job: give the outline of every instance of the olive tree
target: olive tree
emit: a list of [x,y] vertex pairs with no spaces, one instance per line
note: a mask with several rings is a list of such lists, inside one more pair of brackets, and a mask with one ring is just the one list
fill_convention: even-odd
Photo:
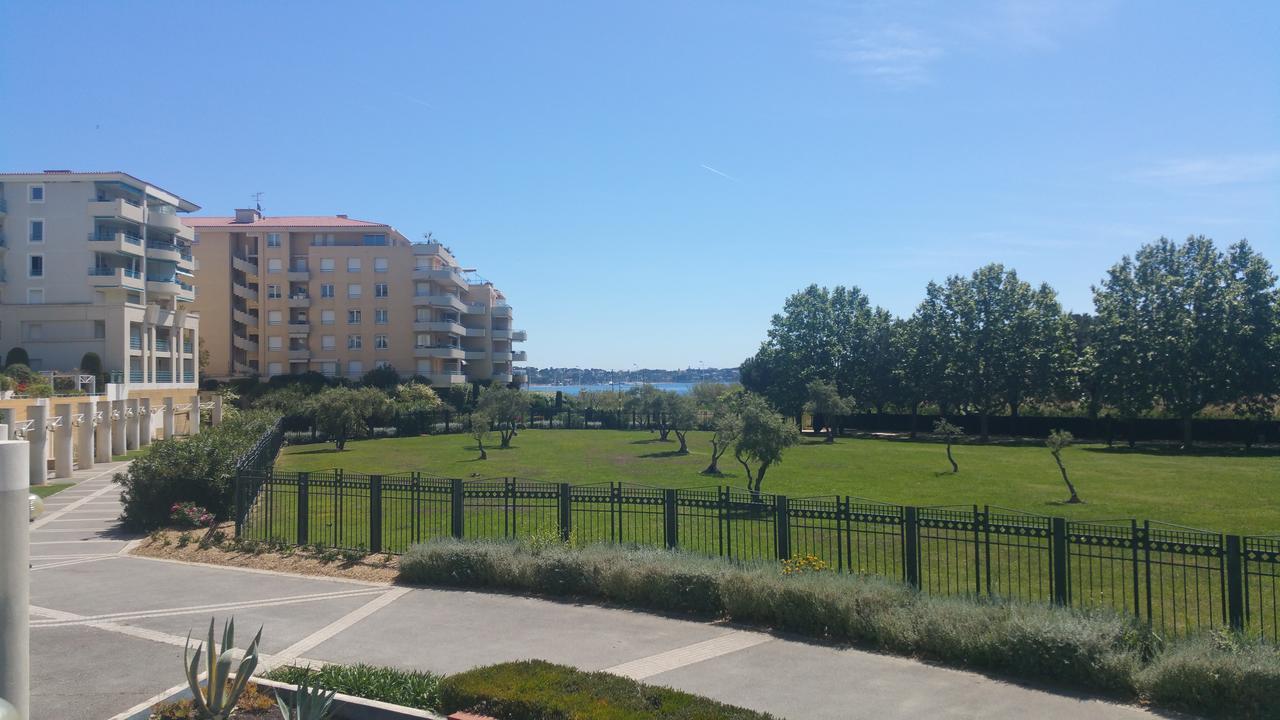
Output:
[[309,403],[309,411],[317,428],[328,435],[339,451],[344,451],[347,440],[366,436],[369,432],[369,420],[387,408],[388,398],[382,391],[370,387],[356,388],[338,387],[325,390],[312,398]]
[[493,385],[483,390],[478,398],[476,411],[490,418],[499,431],[501,448],[509,448],[511,440],[515,435],[518,425],[529,411],[530,401],[528,393],[516,388]]
[[467,433],[476,440],[478,452],[480,453],[478,460],[487,460],[487,453],[484,446],[484,442],[490,431],[491,420],[484,412],[474,412],[469,417],[467,423]]
[[1064,481],[1070,493],[1070,497],[1066,502],[1070,504],[1076,504],[1084,502],[1078,496],[1076,489],[1069,479],[1067,471],[1061,459],[1061,451],[1071,445],[1074,439],[1070,432],[1054,429],[1046,440],[1046,445],[1052,454]]
[[841,396],[838,388],[835,383],[824,380],[814,380],[809,383],[806,388],[808,398],[804,409],[812,415],[815,431],[819,430],[819,417],[826,425],[826,444],[835,443],[834,417],[849,414],[851,407],[851,403]]
[[680,444],[678,454],[688,454],[687,433],[696,426],[698,417],[697,406],[693,398],[675,393],[667,393],[664,404],[669,427],[675,434]]
[[953,473],[958,473],[958,466],[952,454],[952,446],[955,440],[964,434],[960,427],[949,422],[945,419],[940,419],[934,423],[933,433],[943,436],[946,446],[946,452],[947,458],[951,465]]
[[734,447],[735,457],[746,471],[748,489],[754,497],[760,496],[763,480],[770,467],[780,462],[784,451],[799,442],[799,432],[795,425],[785,419],[761,396],[745,392],[738,403],[738,412],[742,426]]

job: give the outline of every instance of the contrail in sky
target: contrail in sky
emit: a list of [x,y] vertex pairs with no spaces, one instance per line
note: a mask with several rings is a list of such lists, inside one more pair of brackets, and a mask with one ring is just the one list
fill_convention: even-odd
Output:
[[706,164],[700,164],[700,167],[715,174],[735,182],[740,182],[738,179],[732,176]]

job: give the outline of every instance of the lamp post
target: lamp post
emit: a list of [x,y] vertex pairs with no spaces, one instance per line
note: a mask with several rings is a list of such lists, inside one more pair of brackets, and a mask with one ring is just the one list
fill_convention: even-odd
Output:
[[29,443],[25,441],[7,440],[7,431],[0,440],[0,697],[12,704],[17,709],[19,718],[29,718],[30,673],[29,598],[29,520],[30,514],[28,461]]

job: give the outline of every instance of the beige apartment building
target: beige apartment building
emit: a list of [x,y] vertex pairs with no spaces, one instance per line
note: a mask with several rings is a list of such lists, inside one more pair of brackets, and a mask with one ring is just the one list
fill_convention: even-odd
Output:
[[525,340],[524,331],[512,328],[513,314],[502,293],[487,282],[472,282],[448,249],[438,242],[412,243],[387,224],[352,219],[344,215],[268,217],[255,210],[237,210],[234,217],[184,217],[194,231],[197,301],[209,353],[208,375],[221,378],[256,375],[264,377],[313,371],[357,380],[372,368],[391,367],[403,376],[422,375],[437,387],[476,381],[519,382],[524,374],[512,364],[525,360],[525,352],[514,350],[513,343]]
[[121,386],[120,392],[194,389],[198,381],[199,323],[190,306],[195,298],[192,280],[191,230],[178,216],[199,207],[169,191],[122,172],[46,172],[0,173],[0,353],[19,346],[27,352],[33,370],[72,373],[87,352],[97,353],[110,382]]

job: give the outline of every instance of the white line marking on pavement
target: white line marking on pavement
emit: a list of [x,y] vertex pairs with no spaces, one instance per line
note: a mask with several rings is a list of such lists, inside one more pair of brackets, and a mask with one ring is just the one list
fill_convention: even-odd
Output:
[[115,557],[115,553],[79,553],[77,554],[59,554],[37,555],[31,556],[31,561],[51,561],[56,560],[79,559],[94,557]]
[[106,560],[115,558],[115,555],[107,555],[105,556],[96,556],[73,560],[64,560],[47,564],[32,566],[31,571],[59,568],[69,566]]
[[[33,522],[30,528],[37,529],[48,523],[48,522],[64,513],[82,506],[88,503],[95,498],[105,494],[116,488],[113,484],[109,484],[85,497],[72,503],[65,508],[51,512]],[[115,473],[116,467],[92,477],[84,482],[89,482],[109,473]]]
[[375,589],[355,589],[326,593],[272,598],[206,605],[115,613],[81,617],[73,621],[65,620],[52,620],[36,621],[31,624],[33,628],[62,626],[73,624],[90,624],[101,621],[120,621],[135,620],[219,611],[258,608],[365,596],[381,592]]
[[31,605],[29,608],[29,614],[53,619],[68,620],[79,619],[81,616],[72,613]]
[[288,658],[299,656],[351,627],[409,592],[410,588],[398,588],[382,594],[367,603],[302,639],[277,654],[281,657]]
[[108,542],[117,543],[122,543],[127,541],[123,539],[87,539],[83,540],[46,541],[33,541],[29,543],[31,546],[44,545],[82,544],[93,543],[104,543]]
[[113,521],[118,520],[119,515],[112,515],[108,516],[76,517],[54,518],[49,523],[91,522],[100,521]]
[[771,636],[759,633],[740,631],[734,631],[711,639],[607,668],[605,672],[630,678],[634,680],[641,680],[682,667],[749,648],[773,640]]

